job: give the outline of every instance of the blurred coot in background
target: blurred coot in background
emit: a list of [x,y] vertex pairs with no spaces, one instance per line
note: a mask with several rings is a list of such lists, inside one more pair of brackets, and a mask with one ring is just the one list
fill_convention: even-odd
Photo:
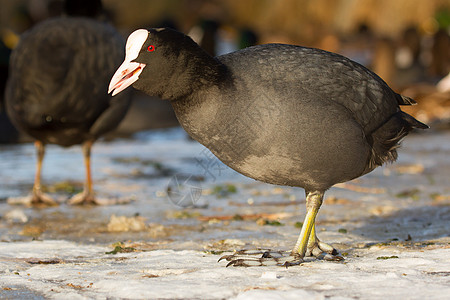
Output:
[[38,23],[29,30],[23,33],[19,42],[12,52],[5,96],[6,109],[11,120],[17,127],[35,139],[38,158],[35,181],[31,197],[26,198],[27,202],[36,203],[57,204],[54,200],[42,193],[40,182],[42,164],[46,144],[55,144],[66,147],[82,143],[86,169],[86,181],[84,191],[80,194],[73,197],[70,202],[74,204],[87,203],[97,203],[93,193],[90,165],[91,148],[96,139],[115,128],[124,117],[130,104],[129,93],[117,98],[113,98],[105,92],[110,78],[119,64],[124,54],[124,40],[114,28],[105,22],[94,20],[102,11],[101,0],[89,1],[66,0],[65,7],[67,16],[52,18]]

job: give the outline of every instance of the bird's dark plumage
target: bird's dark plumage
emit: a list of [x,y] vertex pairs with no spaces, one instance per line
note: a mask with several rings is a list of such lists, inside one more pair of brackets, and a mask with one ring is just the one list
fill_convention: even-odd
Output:
[[[181,124],[192,137],[207,147],[223,162],[240,173],[261,181],[276,184],[302,187],[306,189],[310,225],[301,236],[303,249],[293,251],[302,257],[306,251],[306,244],[311,238],[309,245],[320,244],[314,233],[314,218],[322,201],[323,193],[334,184],[347,181],[369,172],[385,162],[394,161],[397,157],[396,149],[401,139],[414,128],[424,128],[428,127],[400,110],[399,105],[411,105],[414,101],[391,90],[386,83],[370,70],[340,55],[316,49],[284,44],[271,44],[255,46],[214,58],[208,55],[189,38],[178,32],[166,29],[153,29],[148,32],[148,36],[134,61],[146,65],[133,86],[151,95],[156,95],[170,100]],[[147,51],[148,45],[153,45],[154,51]]]
[[150,54],[143,50],[135,61],[147,64],[134,86],[148,93],[171,100],[180,122],[188,133],[211,150],[226,164],[247,176],[270,183],[303,187],[309,189],[326,189],[336,183],[352,179],[370,171],[385,162],[395,160],[397,144],[413,127],[427,127],[399,110],[399,105],[410,105],[412,100],[393,92],[383,80],[366,68],[340,55],[316,49],[291,45],[275,44],[256,46],[214,58],[199,48],[190,38],[172,30],[153,30],[141,49],[146,49],[151,42],[158,49]]
[[102,135],[116,127],[125,115],[130,103],[129,95],[125,94],[118,98],[113,98],[106,93],[110,78],[123,58],[124,40],[113,27],[105,23],[81,17],[61,17],[42,22],[22,35],[19,43],[12,53],[10,64],[10,72],[6,90],[6,104],[8,113],[13,123],[19,128],[43,144],[55,144],[63,146],[70,146],[87,142],[91,143]]
[[41,142],[68,146],[79,144],[88,139],[95,139],[116,127],[126,113],[129,102],[128,95],[116,99],[109,96],[106,92],[110,77],[120,63],[123,56],[123,41],[119,34],[110,25],[83,18],[59,18],[43,22],[24,34],[21,38],[19,45],[15,48],[11,57],[10,72],[6,93],[6,100],[8,112],[15,125]]

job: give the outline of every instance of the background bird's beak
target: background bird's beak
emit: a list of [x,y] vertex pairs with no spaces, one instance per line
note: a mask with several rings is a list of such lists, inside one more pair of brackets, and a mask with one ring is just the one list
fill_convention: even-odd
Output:
[[141,63],[129,61],[125,60],[115,73],[112,78],[109,85],[108,93],[112,93],[112,97],[125,89],[131,85],[140,78],[139,76],[143,69],[146,65]]

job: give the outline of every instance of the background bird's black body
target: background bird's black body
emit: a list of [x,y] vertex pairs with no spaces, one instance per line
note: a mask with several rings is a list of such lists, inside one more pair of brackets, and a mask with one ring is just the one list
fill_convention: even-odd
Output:
[[127,93],[114,98],[107,94],[108,82],[124,55],[124,41],[114,28],[105,23],[81,17],[61,17],[42,22],[23,34],[19,43],[12,53],[6,92],[6,103],[7,111],[13,123],[20,129],[36,139],[37,159],[36,175],[31,197],[24,197],[25,202],[33,204],[42,203],[53,205],[58,204],[42,192],[40,182],[42,162],[45,154],[45,145],[50,143],[63,146],[82,145],[86,171],[86,179],[83,192],[70,198],[70,204],[99,203],[94,197],[90,164],[91,147],[95,140],[118,125],[125,115],[131,100]]
[[103,134],[115,128],[123,118],[129,105],[129,95],[125,94],[117,98],[113,98],[106,93],[109,80],[123,57],[124,41],[114,28],[104,23],[83,18],[63,17],[42,22],[23,35],[11,58],[10,73],[6,91],[6,104],[9,115],[16,126],[44,144],[50,143],[66,146],[79,144],[89,139],[94,140]]

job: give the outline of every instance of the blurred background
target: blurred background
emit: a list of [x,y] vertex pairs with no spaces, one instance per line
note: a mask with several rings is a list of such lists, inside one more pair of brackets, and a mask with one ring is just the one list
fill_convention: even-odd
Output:
[[[160,27],[171,27],[188,34],[211,54],[218,55],[253,45],[273,42],[288,43],[319,48],[342,54],[368,67],[383,78],[393,89],[415,99],[420,105],[405,108],[404,110],[436,128],[448,128],[450,123],[450,80],[448,76],[450,69],[450,0],[444,0],[274,0],[217,0],[213,1],[193,0],[103,0],[102,19],[114,25],[125,37],[137,28]],[[62,15],[63,0],[0,0],[0,101],[3,95],[8,69],[8,61],[11,50],[16,44],[21,34],[35,24],[45,19]],[[132,106],[127,116],[115,132],[108,137],[126,137],[145,129],[177,126],[177,121],[168,102],[154,99],[135,91]],[[28,141],[26,137],[17,133],[7,119],[2,105],[0,123],[0,142]]]

